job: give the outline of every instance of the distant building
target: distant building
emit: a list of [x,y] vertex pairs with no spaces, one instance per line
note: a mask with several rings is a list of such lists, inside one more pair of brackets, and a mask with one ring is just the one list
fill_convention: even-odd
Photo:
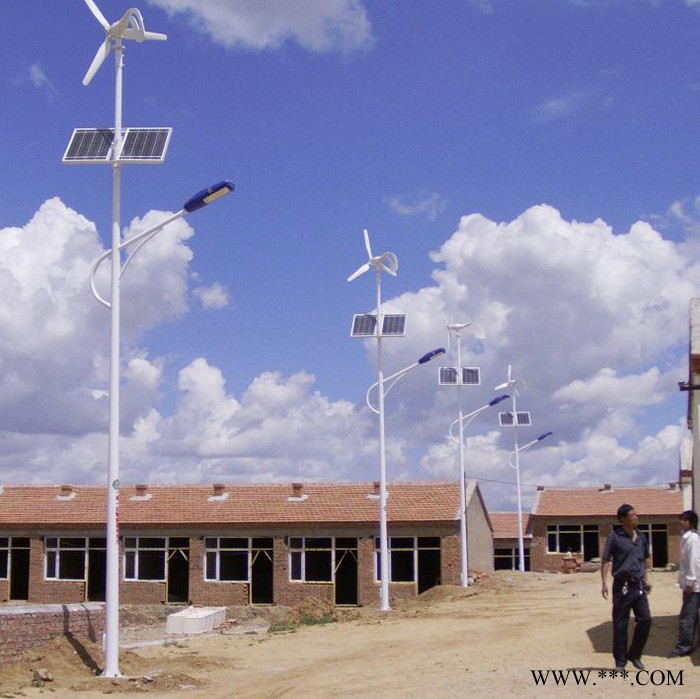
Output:
[[[120,491],[120,602],[125,603],[189,602],[207,605],[276,604],[291,605],[313,596],[338,605],[378,605],[380,580],[378,530],[379,498],[378,483],[334,484],[237,485],[125,486]],[[106,547],[105,543],[106,497],[104,486],[0,486],[0,601],[19,600],[41,603],[63,603],[104,600],[105,593]],[[412,597],[438,584],[460,584],[459,487],[457,483],[391,483],[388,488],[388,523],[390,542],[390,598]],[[491,524],[476,481],[469,481],[467,495],[469,568],[487,572],[493,570],[493,542]]]
[[562,558],[574,556],[582,562],[598,559],[602,556],[605,541],[613,526],[617,524],[616,513],[619,505],[630,503],[639,513],[639,528],[646,533],[650,542],[653,567],[663,568],[670,562],[678,563],[680,540],[678,518],[684,508],[683,489],[677,482],[664,487],[628,487],[615,489],[609,483],[599,488],[539,488],[530,518],[531,539],[530,556],[532,571],[559,572],[562,568]]
[[[494,570],[519,570],[519,540],[518,517],[517,512],[490,512],[489,516],[494,530]],[[525,572],[530,570],[530,547],[532,536],[530,529],[530,514],[524,512],[522,528],[523,533],[524,565]]]

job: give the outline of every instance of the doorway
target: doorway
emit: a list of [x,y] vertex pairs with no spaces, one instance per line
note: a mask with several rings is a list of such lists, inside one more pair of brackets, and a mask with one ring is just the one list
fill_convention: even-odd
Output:
[[335,605],[350,605],[357,606],[358,602],[358,546],[356,538],[335,538]]
[[189,537],[169,537],[168,542],[167,571],[167,599],[168,603],[187,603],[189,599]]
[[273,546],[273,538],[266,538],[254,537],[252,541],[251,552],[250,600],[251,604],[270,604],[274,603]]

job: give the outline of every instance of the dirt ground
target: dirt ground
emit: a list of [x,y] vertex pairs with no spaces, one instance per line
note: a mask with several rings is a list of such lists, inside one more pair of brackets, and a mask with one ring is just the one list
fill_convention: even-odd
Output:
[[[301,610],[229,610],[230,623],[215,633],[184,639],[165,639],[164,614],[148,608],[124,610],[120,667],[124,678],[108,679],[97,676],[103,658],[99,646],[61,639],[28,655],[21,663],[0,668],[0,697],[98,697],[106,694],[207,699],[290,697],[436,697],[571,696],[700,697],[700,649],[691,657],[666,659],[676,639],[680,595],[673,573],[654,573],[651,603],[654,622],[644,658],[648,672],[638,674],[630,665],[628,677],[612,676],[610,603],[601,598],[599,574],[549,575],[498,571],[467,590],[451,586],[434,588],[415,600],[396,604],[391,612],[362,609],[342,610],[330,621],[330,610],[310,606]],[[54,678],[42,686],[31,686],[34,669],[47,669]],[[580,670],[579,675],[559,675],[560,685],[545,670]],[[532,672],[540,670],[547,684],[537,683]]]

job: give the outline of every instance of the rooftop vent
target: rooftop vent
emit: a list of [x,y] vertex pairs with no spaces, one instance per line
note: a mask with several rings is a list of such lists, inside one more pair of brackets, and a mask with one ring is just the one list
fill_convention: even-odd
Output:
[[368,498],[373,499],[379,498],[381,495],[381,485],[380,481],[373,481],[373,488],[372,492],[367,495]]
[[60,486],[60,491],[56,498],[56,499],[61,500],[70,500],[75,499],[76,493],[72,485],[65,484]]
[[208,497],[208,501],[220,501],[228,499],[229,494],[225,491],[226,486],[222,483],[214,483],[212,486],[212,494]]
[[148,492],[148,484],[135,484],[135,495],[130,498],[131,501],[146,501],[152,499],[152,494]]
[[599,489],[600,492],[613,492],[612,485],[608,483],[602,485]]
[[292,495],[287,499],[290,501],[304,501],[308,498],[308,494],[303,493],[304,487],[303,483],[298,482],[294,482],[291,484],[292,490]]

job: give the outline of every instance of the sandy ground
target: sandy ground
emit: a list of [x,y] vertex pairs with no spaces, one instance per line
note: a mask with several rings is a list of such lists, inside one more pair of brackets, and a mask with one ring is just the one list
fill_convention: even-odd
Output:
[[[610,604],[601,598],[598,573],[555,575],[499,572],[466,591],[452,586],[437,588],[386,613],[366,609],[341,611],[338,622],[292,625],[285,618],[273,619],[269,631],[260,617],[245,618],[216,633],[187,639],[165,640],[163,621],[132,614],[120,638],[131,646],[120,651],[120,668],[126,677],[114,680],[94,676],[103,660],[98,646],[62,639],[28,655],[23,662],[0,669],[0,697],[97,697],[108,694],[207,699],[273,697],[503,697],[577,696],[700,697],[700,649],[691,657],[666,659],[676,639],[680,595],[673,573],[655,573],[651,602],[654,622],[644,658],[648,672],[638,674],[630,665],[628,677],[612,676]],[[551,674],[544,685],[535,683],[532,670],[582,670],[578,685],[570,672],[566,686],[556,685]],[[41,687],[32,686],[32,673],[37,667],[49,670],[55,679]]]

